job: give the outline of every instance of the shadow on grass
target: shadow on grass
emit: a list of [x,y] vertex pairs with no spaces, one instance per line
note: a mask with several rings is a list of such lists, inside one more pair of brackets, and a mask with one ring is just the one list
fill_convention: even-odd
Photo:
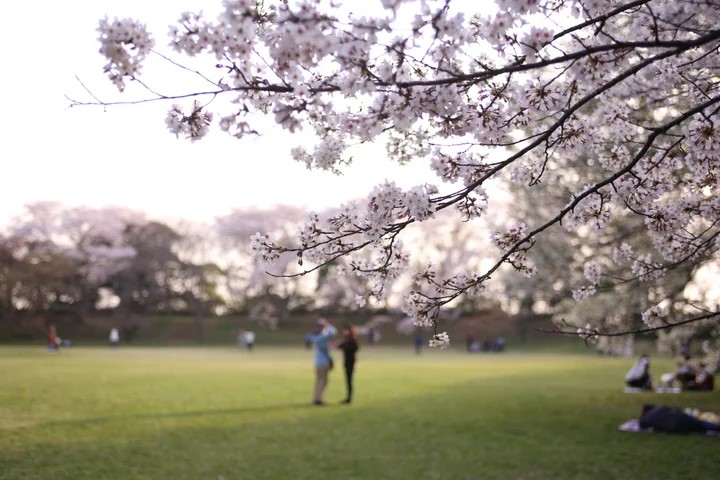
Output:
[[328,404],[321,406],[315,405],[309,403],[295,403],[268,405],[237,408],[193,411],[169,412],[148,413],[132,415],[126,414],[92,418],[79,418],[75,419],[46,422],[42,425],[49,426],[59,426],[82,425],[97,424],[122,420],[172,419],[218,416],[236,415],[250,413],[268,413],[276,411],[293,410],[314,410],[325,408],[333,404]]

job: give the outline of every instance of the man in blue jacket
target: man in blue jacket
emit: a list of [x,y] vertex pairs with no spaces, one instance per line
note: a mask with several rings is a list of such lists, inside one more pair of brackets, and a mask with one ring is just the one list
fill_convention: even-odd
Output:
[[313,404],[318,405],[324,405],[323,395],[328,379],[328,374],[332,366],[332,359],[330,355],[328,341],[337,334],[337,329],[333,326],[324,318],[319,318],[313,333],[308,337],[314,347],[314,361],[316,377],[313,400]]

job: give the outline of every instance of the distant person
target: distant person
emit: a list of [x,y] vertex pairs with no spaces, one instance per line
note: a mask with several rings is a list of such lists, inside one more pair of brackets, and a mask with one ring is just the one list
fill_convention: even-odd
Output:
[[306,350],[309,350],[311,347],[312,349],[312,333],[307,333],[304,338],[304,343]]
[[367,333],[368,338],[368,344],[370,345],[374,345],[376,337],[376,331],[374,328],[370,328]]
[[331,338],[336,335],[337,329],[333,326],[324,318],[319,318],[316,324],[316,328],[310,336],[314,349],[315,383],[313,398],[313,404],[318,405],[324,405],[323,396],[328,380],[328,376],[329,372],[333,366],[333,362],[329,352],[329,347],[328,343]]
[[626,339],[623,348],[623,356],[628,357],[632,357],[634,354],[634,339],[631,334],[630,336],[626,337]]
[[245,334],[246,334],[245,330],[240,330],[236,338],[237,345],[240,350],[245,349],[246,344],[245,343]]
[[669,433],[700,433],[704,434],[708,431],[720,431],[720,424],[705,421],[684,412],[678,408],[661,406],[648,405],[644,405],[639,422],[641,428],[646,429],[652,428],[655,431]]
[[714,388],[714,376],[705,363],[700,363],[699,368],[694,380],[688,383],[687,390],[696,391],[712,391]]
[[505,337],[501,336],[499,337],[498,337],[495,343],[495,351],[499,352],[503,352],[505,348],[506,342],[506,341]]
[[255,332],[250,330],[244,332],[244,342],[247,349],[248,350],[252,350],[255,342],[256,336]]
[[688,355],[684,355],[682,360],[678,364],[678,368],[675,374],[675,379],[680,385],[683,390],[687,389],[688,385],[695,380],[697,372],[691,363],[691,357]]
[[57,352],[62,341],[58,335],[55,325],[50,325],[49,327],[47,341],[48,339],[48,350],[51,352]]
[[652,385],[650,373],[650,366],[649,357],[646,355],[642,355],[635,363],[628,372],[625,377],[625,380],[628,387],[648,390],[652,389]]
[[419,333],[414,336],[414,344],[415,352],[418,356],[421,352],[422,348],[424,342],[422,334]]
[[681,350],[681,355],[686,358],[690,358],[691,357],[692,347],[691,339],[688,339],[683,342],[682,341]]
[[119,332],[117,328],[113,328],[110,330],[109,339],[109,343],[111,347],[117,347],[119,344],[120,339]]
[[466,341],[466,348],[468,352],[473,352],[473,345],[475,342],[473,335],[469,334],[467,334],[465,339]]
[[343,339],[337,348],[343,351],[345,373],[346,387],[346,398],[341,402],[345,404],[349,404],[352,402],[353,394],[353,376],[356,359],[356,354],[359,349],[355,330],[353,326],[349,325],[343,328]]

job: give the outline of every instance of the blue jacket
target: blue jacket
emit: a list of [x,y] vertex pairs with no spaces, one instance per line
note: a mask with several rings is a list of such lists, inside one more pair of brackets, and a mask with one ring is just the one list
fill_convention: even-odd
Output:
[[337,329],[333,326],[329,325],[321,332],[316,334],[312,334],[308,337],[314,346],[315,358],[314,362],[316,367],[328,366],[330,362],[330,356],[328,342],[337,333]]

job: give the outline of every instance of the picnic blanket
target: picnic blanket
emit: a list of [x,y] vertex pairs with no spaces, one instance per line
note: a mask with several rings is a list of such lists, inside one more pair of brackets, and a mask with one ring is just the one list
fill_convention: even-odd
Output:
[[673,394],[682,393],[682,389],[678,387],[658,387],[653,390],[644,389],[635,387],[625,387],[623,391],[625,393],[671,393]]

